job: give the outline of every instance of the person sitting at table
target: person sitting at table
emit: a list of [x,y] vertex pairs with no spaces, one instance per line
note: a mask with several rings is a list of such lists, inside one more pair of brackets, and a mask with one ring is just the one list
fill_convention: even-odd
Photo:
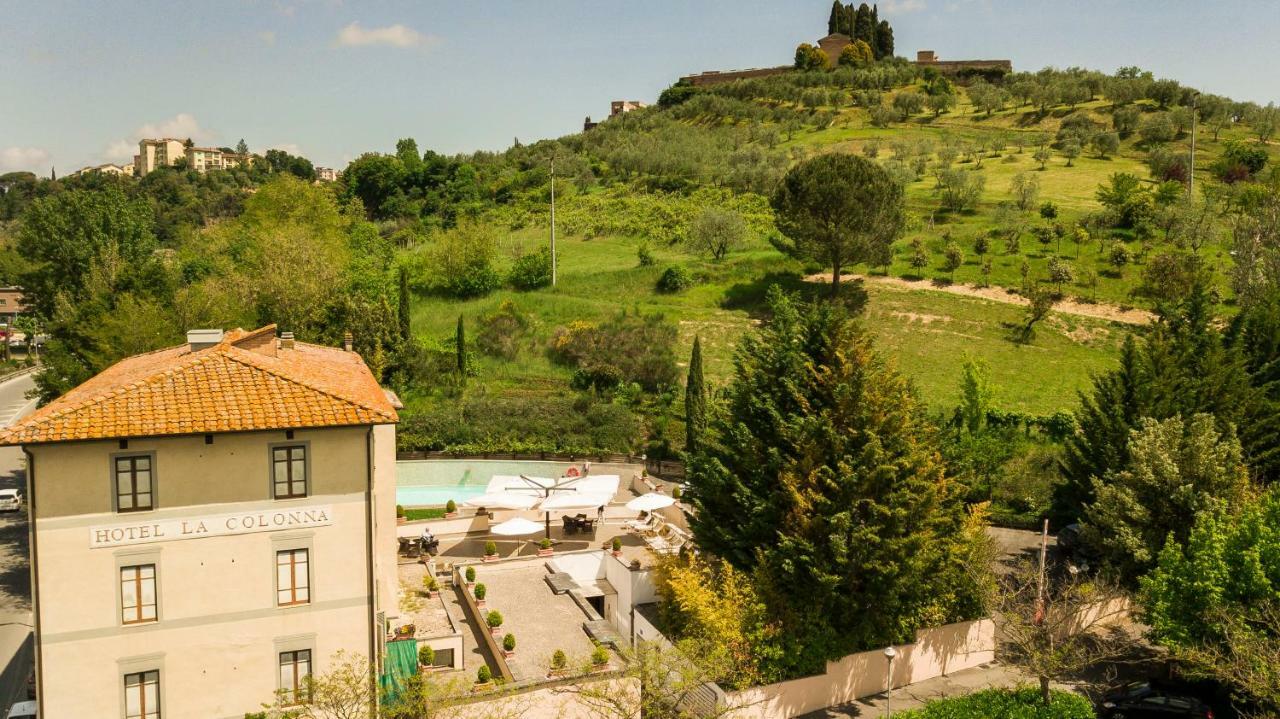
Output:
[[420,551],[424,553],[436,553],[438,549],[439,540],[433,535],[429,527],[424,526],[420,538]]

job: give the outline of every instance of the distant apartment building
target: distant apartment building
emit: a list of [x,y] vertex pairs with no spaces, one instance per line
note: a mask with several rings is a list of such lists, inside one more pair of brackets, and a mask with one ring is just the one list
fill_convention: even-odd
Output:
[[170,138],[162,139],[144,139],[139,142],[139,153],[135,159],[135,174],[142,178],[159,167],[175,165],[185,154],[184,140]]
[[332,182],[337,180],[340,174],[338,171],[332,168],[324,167],[316,167],[315,169],[318,181]]
[[131,177],[134,175],[134,165],[118,165],[111,163],[101,165],[84,167],[72,173],[68,176],[79,176],[92,173],[97,173],[109,175]]
[[188,167],[202,173],[211,170],[224,170],[251,164],[251,158],[232,152],[227,152],[219,148],[205,147],[189,147],[184,151]]
[[256,712],[277,696],[301,701],[307,675],[326,673],[336,652],[381,658],[387,633],[386,617],[399,614],[395,551],[395,399],[379,386],[358,353],[294,341],[271,325],[254,331],[196,330],[184,345],[126,358],[1,433],[0,445],[21,447],[26,455],[37,689],[42,717],[194,718],[225,719]]

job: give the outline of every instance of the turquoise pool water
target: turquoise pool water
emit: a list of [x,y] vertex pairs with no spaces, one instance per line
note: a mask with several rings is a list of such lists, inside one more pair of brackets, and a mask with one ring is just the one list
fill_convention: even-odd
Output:
[[486,460],[403,460],[397,462],[397,476],[396,503],[405,506],[437,506],[446,504],[450,499],[460,503],[469,498],[481,495],[494,475],[523,475],[554,478],[562,476],[572,464],[559,462]]

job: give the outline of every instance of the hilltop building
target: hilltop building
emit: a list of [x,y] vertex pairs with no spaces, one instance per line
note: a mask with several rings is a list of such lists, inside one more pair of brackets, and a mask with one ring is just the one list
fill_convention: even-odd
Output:
[[144,177],[158,167],[176,164],[180,158],[185,157],[185,148],[183,140],[171,138],[145,139],[139,141],[139,154],[135,156],[135,174],[139,177]]
[[388,617],[398,614],[395,550],[395,429],[397,401],[381,388],[357,353],[301,343],[271,325],[254,331],[195,330],[183,345],[124,359],[0,434],[0,445],[21,446],[27,458],[37,690],[42,715],[52,717],[241,717],[277,696],[296,697],[307,674],[325,672],[336,651],[381,658]]
[[133,177],[134,172],[133,165],[126,165],[122,166],[111,163],[95,166],[87,166],[69,174],[69,176],[78,176],[93,173],[97,173],[109,175]]
[[242,165],[248,165],[252,163],[252,156],[243,156],[233,152],[226,152],[218,148],[206,147],[191,147],[184,149],[188,167],[202,173],[211,170],[218,170],[231,169]]
[[916,60],[912,63],[918,66],[934,68],[939,72],[946,75],[995,73],[1000,75],[1011,73],[1013,69],[1011,60],[957,60],[945,61],[938,59],[934,50],[918,50]]
[[634,110],[642,109],[647,106],[645,103],[635,100],[616,100],[611,102],[610,118]]
[[850,46],[853,42],[851,37],[842,33],[832,33],[818,40],[816,44],[824,52],[831,67],[836,67],[839,63],[840,55],[844,48]]
[[315,169],[318,181],[329,182],[336,181],[341,173],[333,168],[323,167],[316,167]]

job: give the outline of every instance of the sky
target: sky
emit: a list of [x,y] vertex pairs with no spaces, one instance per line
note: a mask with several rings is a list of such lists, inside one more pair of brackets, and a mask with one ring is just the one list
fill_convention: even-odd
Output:
[[[130,161],[142,136],[192,137],[198,144],[233,146],[243,137],[254,152],[279,147],[337,169],[366,151],[392,152],[397,138],[415,137],[420,148],[449,153],[489,150],[580,131],[584,116],[605,117],[612,99],[652,100],[680,75],[703,71],[789,64],[796,44],[823,36],[832,0],[572,0],[478,1],[251,0],[84,2],[61,0],[0,0],[0,171],[67,172],[86,165]],[[917,49],[934,49],[942,59],[1011,59],[1016,70],[1077,66],[1110,71],[1133,64],[1206,91],[1261,103],[1280,100],[1280,73],[1274,68],[1280,28],[1280,1],[1263,0],[885,0],[878,8],[894,27],[897,54],[912,57]]]

